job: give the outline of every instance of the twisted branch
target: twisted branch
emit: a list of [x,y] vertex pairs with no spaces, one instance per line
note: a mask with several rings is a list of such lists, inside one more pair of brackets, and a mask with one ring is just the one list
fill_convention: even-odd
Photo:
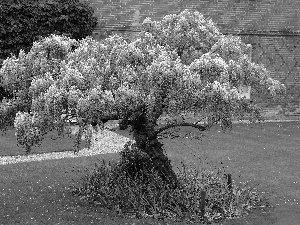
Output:
[[154,133],[151,139],[155,139],[159,133],[161,133],[166,130],[172,128],[182,126],[188,126],[193,127],[199,130],[200,131],[204,131],[209,129],[214,123],[218,122],[218,119],[213,119],[211,124],[198,124],[204,119],[208,117],[204,117],[202,118],[196,122],[192,123],[186,122],[181,122],[179,123],[166,125],[165,127],[160,128],[154,132]]
[[183,123],[172,124],[166,125],[166,126],[159,129],[154,132],[154,136],[156,136],[160,133],[166,130],[174,127],[183,126],[188,126],[196,128],[201,131],[204,131],[208,129],[208,125],[203,125],[195,123],[181,122]]

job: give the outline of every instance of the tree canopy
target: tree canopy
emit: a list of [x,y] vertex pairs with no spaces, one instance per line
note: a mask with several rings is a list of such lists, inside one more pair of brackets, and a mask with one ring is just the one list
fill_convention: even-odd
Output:
[[[18,57],[14,56],[5,60],[0,71],[1,84],[7,89],[14,93],[14,98],[7,103],[2,105],[1,114],[6,116],[8,106],[12,107],[14,113],[20,111],[15,118],[15,128],[23,131],[18,133],[20,145],[27,130],[39,143],[41,134],[52,127],[61,128],[65,123],[63,115],[72,112],[76,117],[81,118],[80,127],[85,130],[87,125],[93,121],[99,121],[104,118],[117,119],[130,114],[136,133],[140,132],[138,124],[145,124],[148,137],[155,137],[158,133],[172,126],[193,126],[200,129],[205,129],[213,124],[220,122],[225,129],[231,126],[233,118],[240,118],[246,113],[251,113],[253,119],[262,119],[260,109],[247,101],[238,94],[239,85],[251,86],[253,92],[275,96],[285,93],[285,86],[278,81],[271,78],[270,74],[264,66],[253,62],[250,56],[251,46],[243,43],[239,37],[223,35],[212,21],[205,18],[197,11],[184,10],[181,14],[165,16],[159,23],[148,18],[144,20],[139,38],[129,43],[120,36],[114,35],[100,42],[88,37],[79,41],[64,36],[52,35],[34,43],[29,53],[20,52]],[[192,112],[209,117],[207,127],[191,123],[172,121],[164,128],[154,129],[159,118],[164,112],[172,117],[176,117],[183,112]],[[3,120],[1,128],[6,127]]]

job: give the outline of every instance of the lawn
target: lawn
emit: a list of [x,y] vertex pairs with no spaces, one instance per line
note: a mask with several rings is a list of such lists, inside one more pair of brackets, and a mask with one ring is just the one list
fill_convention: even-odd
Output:
[[[63,137],[61,137],[57,135],[57,131],[51,131],[45,135],[41,145],[32,147],[31,154],[35,154],[51,152],[55,152],[72,151],[74,142],[75,136],[68,134],[65,133]],[[11,129],[9,129],[4,133],[0,131],[0,141],[1,145],[0,152],[0,156],[10,156],[25,155],[25,150],[21,147],[23,146],[18,146],[17,143],[15,135],[15,130],[12,126]],[[84,147],[88,145],[84,139],[81,144],[81,147],[86,148]]]
[[[204,132],[201,140],[186,137],[186,133],[193,135],[201,135],[195,129],[184,127],[179,130],[179,137],[173,138],[161,138],[163,144],[175,170],[182,160],[190,166],[205,166],[207,162],[219,167],[223,167],[233,176],[234,182],[248,181],[266,196],[274,207],[268,210],[259,210],[245,218],[228,221],[222,224],[297,224],[300,219],[300,139],[299,135],[300,129],[300,122],[287,122],[283,123],[268,123],[261,129],[260,125],[256,125],[234,124],[232,132],[223,133],[219,126],[213,127],[210,131]],[[53,160],[5,165],[0,166],[0,187],[1,193],[0,198],[0,224],[133,224],[163,224],[162,222],[145,219],[138,223],[136,219],[121,219],[114,214],[102,209],[93,209],[71,196],[68,187],[73,184],[73,179],[77,179],[81,176],[77,171],[86,167],[93,167],[95,162],[103,158],[107,160],[119,160],[118,153],[109,154],[87,157]],[[62,151],[72,147],[72,137],[67,137],[51,141],[50,137],[46,138],[41,146],[33,149],[33,153],[43,152],[52,151]],[[10,155],[23,154],[24,150],[6,146],[16,146],[16,140],[3,139],[5,135],[1,137],[0,155]],[[116,131],[117,133],[130,137],[129,131]],[[68,143],[65,138],[70,138]]]

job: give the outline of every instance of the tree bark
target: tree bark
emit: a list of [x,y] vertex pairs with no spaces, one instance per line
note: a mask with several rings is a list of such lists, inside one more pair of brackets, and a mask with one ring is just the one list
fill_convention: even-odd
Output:
[[27,145],[25,147],[25,155],[29,155],[31,151],[31,146]]
[[129,120],[130,114],[131,113],[127,113],[120,119],[119,120],[119,129],[121,130],[125,130],[127,129],[130,124],[131,126],[131,121]]
[[163,181],[167,182],[171,188],[176,188],[181,186],[176,174],[173,170],[169,159],[164,153],[163,148],[163,144],[160,143],[157,138],[157,135],[155,135],[155,131],[156,121],[152,121],[147,118],[145,111],[145,107],[141,107],[141,108],[133,117],[132,124],[132,128],[133,136],[136,142],[138,148],[142,151],[148,154],[152,161],[155,169],[160,177],[161,177]]

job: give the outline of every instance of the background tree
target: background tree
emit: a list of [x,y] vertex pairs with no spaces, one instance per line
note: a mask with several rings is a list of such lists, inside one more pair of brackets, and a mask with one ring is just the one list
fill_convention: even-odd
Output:
[[[163,179],[176,188],[179,183],[168,158],[164,153],[163,146],[158,140],[158,135],[171,128],[183,126],[190,126],[203,131],[220,122],[224,131],[232,126],[232,118],[242,118],[245,113],[250,113],[252,121],[257,120],[262,120],[260,109],[251,104],[239,95],[238,88],[240,84],[250,85],[257,93],[275,95],[284,93],[285,87],[277,81],[272,79],[266,69],[261,65],[253,63],[249,57],[249,45],[244,44],[238,37],[222,35],[212,21],[206,19],[198,12],[193,12],[186,10],[178,15],[165,16],[161,22],[153,22],[148,18],[142,23],[143,30],[137,40],[128,43],[117,35],[110,37],[99,43],[89,38],[77,42],[77,48],[73,51],[64,51],[63,60],[56,64],[56,70],[49,69],[39,73],[32,81],[29,88],[30,97],[32,101],[31,107],[32,119],[31,127],[32,133],[36,134],[35,143],[41,140],[37,131],[42,126],[38,124],[48,124],[44,121],[65,125],[61,115],[71,109],[79,120],[79,131],[75,146],[78,150],[81,133],[88,128],[88,124],[103,119],[115,119],[119,117],[128,117],[132,122],[132,130],[137,148],[148,155],[153,163],[153,167]],[[27,57],[23,52],[18,59],[9,59],[4,62],[4,66],[1,70],[1,75],[5,85],[14,88],[11,84],[20,75],[19,70],[8,69],[21,67],[17,61]],[[182,114],[190,112],[203,116],[197,120],[208,118],[207,123],[203,125],[187,122]],[[171,118],[164,127],[157,128],[157,121],[164,112]],[[28,121],[29,114],[19,113],[15,121],[16,130],[22,121]],[[55,40],[68,46],[75,40],[62,39],[58,36],[53,35],[48,41]],[[31,63],[44,59],[46,52],[38,50],[40,56]],[[43,49],[47,42],[38,44]]]
[[12,54],[18,55],[19,52],[22,48],[26,53],[31,49],[33,42],[43,37],[49,36],[51,34],[67,34],[72,38],[77,40],[84,38],[92,33],[97,24],[97,17],[93,16],[94,10],[85,2],[78,0],[25,0],[4,0],[0,2],[0,39],[1,47],[0,58],[0,63]]

